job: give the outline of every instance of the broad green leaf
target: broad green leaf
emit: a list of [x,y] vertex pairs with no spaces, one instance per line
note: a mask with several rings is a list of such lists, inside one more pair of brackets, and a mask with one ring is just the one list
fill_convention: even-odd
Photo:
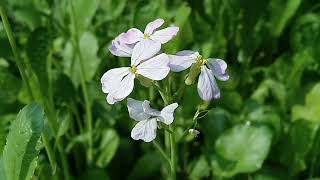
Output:
[[80,180],[86,180],[91,179],[98,180],[102,179],[100,180],[111,180],[106,173],[107,172],[103,169],[93,168],[95,169],[90,169],[86,170],[83,174],[81,174]]
[[39,149],[38,145],[41,134],[43,128],[44,120],[44,110],[39,104],[33,103],[23,108],[19,113],[15,121],[11,125],[10,131],[7,138],[7,142],[3,152],[3,162],[5,167],[5,171],[6,175],[9,180],[29,180],[32,176],[37,165],[37,161],[38,157]]
[[98,150],[98,157],[96,161],[97,166],[102,167],[102,168],[107,166],[114,156],[118,148],[120,139],[118,135],[115,130],[111,129],[107,129],[109,130],[105,130],[102,134],[102,138],[101,143]]
[[48,70],[48,57],[52,43],[52,39],[51,37],[50,30],[44,27],[39,27],[32,32],[28,39],[27,46],[27,54],[29,61],[30,64],[33,71],[37,77],[41,90],[42,94],[48,94]]
[[[80,32],[81,35],[91,23],[92,20],[98,8],[100,0],[78,0],[73,2],[75,13],[75,18],[77,27],[77,31]],[[74,28],[73,28],[73,32],[74,32]]]
[[3,160],[2,155],[0,157],[0,179],[3,180],[7,180],[7,178],[5,172]]
[[[223,174],[227,176],[232,176],[239,173],[248,173],[253,172],[259,169],[262,165],[264,161],[268,154],[271,145],[272,137],[272,132],[267,127],[263,126],[256,127],[248,125],[238,125],[223,133],[217,140],[215,144],[215,149],[219,156],[223,157],[225,160],[233,162],[234,166],[230,169],[225,169],[226,173],[227,174]],[[218,166],[214,166],[213,172],[215,173],[215,169]]]
[[287,136],[284,136],[283,142],[279,148],[281,153],[280,157],[280,161],[288,167],[291,175],[295,175],[297,173],[306,169],[307,168],[306,159],[307,154],[309,153],[315,140],[316,135],[319,128],[319,124],[315,124],[315,123],[302,120],[297,120],[299,121],[294,121],[291,125]]
[[305,104],[304,106],[300,105],[297,105],[293,106],[292,111],[292,120],[296,120],[301,119],[307,120],[315,122],[320,122],[320,83],[319,83],[315,85],[306,96],[305,100]]
[[[81,36],[79,44],[84,68],[84,72],[83,72],[85,75],[86,81],[91,81],[96,72],[101,60],[97,57],[98,48],[98,41],[94,34],[90,32],[86,32]],[[80,80],[81,76],[80,71],[81,73],[80,64],[80,59],[77,58],[79,57],[74,55],[75,52],[71,44],[72,43],[67,43],[64,53],[64,65],[65,71],[69,76],[72,80],[75,86],[79,85],[81,81]]]

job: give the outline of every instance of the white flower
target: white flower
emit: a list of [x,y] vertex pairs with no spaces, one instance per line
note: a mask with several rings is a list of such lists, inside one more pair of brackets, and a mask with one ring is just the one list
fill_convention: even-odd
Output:
[[131,136],[134,140],[138,140],[140,139],[146,142],[150,142],[155,139],[156,135],[157,126],[157,122],[161,122],[166,124],[169,125],[173,122],[174,118],[173,114],[175,110],[178,106],[178,104],[176,103],[171,104],[165,107],[160,111],[157,110],[150,107],[150,102],[146,100],[142,101],[135,100],[130,98],[128,98],[128,103],[127,105],[130,117],[138,122],[132,130],[131,135]]
[[167,42],[173,38],[177,33],[179,31],[179,27],[172,26],[161,30],[156,31],[156,29],[160,27],[164,22],[164,20],[162,19],[157,19],[153,21],[147,24],[147,25],[143,34],[139,29],[135,28],[132,28],[127,31],[128,32],[122,33],[118,36],[112,41],[112,45],[108,48],[113,55],[123,57],[129,57],[132,55],[132,51],[134,46],[140,44],[139,46],[149,47],[149,52],[155,54],[159,52],[161,48],[161,44],[163,44]]
[[229,79],[229,76],[226,70],[227,69],[227,65],[225,61],[221,59],[215,59],[211,58],[205,59],[197,52],[187,50],[176,53],[176,55],[169,55],[169,64],[171,71],[178,72],[186,69],[191,66],[191,69],[188,76],[186,80],[186,84],[192,84],[200,72],[198,83],[197,86],[199,96],[204,100],[208,101],[214,98],[216,99],[220,97],[220,91],[215,79],[216,78],[222,81],[225,81]]
[[131,67],[124,67],[112,69],[108,71],[103,75],[101,79],[102,87],[102,91],[107,94],[107,102],[110,104],[114,104],[114,103],[122,100],[128,96],[132,92],[134,85],[134,80],[137,75],[142,76],[148,78],[152,80],[161,80],[165,78],[168,74],[170,70],[168,65],[169,61],[168,55],[163,53],[153,57],[156,53],[149,50],[149,46],[140,46],[143,44],[136,44],[132,51],[131,62]]

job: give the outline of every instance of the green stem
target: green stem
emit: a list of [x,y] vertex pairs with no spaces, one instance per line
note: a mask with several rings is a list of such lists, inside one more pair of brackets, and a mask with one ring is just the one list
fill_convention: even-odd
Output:
[[[171,180],[175,180],[176,178],[176,165],[177,161],[176,156],[176,147],[175,134],[173,133],[170,134],[170,138],[171,154],[171,164],[170,162],[171,168],[170,167],[171,171]],[[170,128],[173,132],[173,126],[170,126]]]
[[86,79],[84,67],[84,61],[80,50],[79,41],[79,35],[77,29],[78,27],[76,19],[75,10],[73,2],[73,0],[70,1],[71,11],[71,16],[73,20],[74,26],[74,38],[75,36],[74,43],[74,47],[76,51],[79,58],[80,64],[81,84],[84,96],[86,113],[86,117],[89,137],[88,144],[88,152],[87,156],[89,164],[91,164],[93,156],[92,145],[92,120],[91,103],[89,97],[87,88],[85,80]]
[[6,14],[4,7],[0,4],[0,13],[4,27],[5,30],[9,40],[10,45],[12,49],[14,57],[15,57],[16,61],[15,61],[17,65],[23,81],[25,84],[27,88],[27,90],[32,100],[33,99],[34,99],[28,79],[26,73],[23,68],[23,63],[21,59],[20,60],[19,55],[17,47],[12,30]]
[[160,145],[155,141],[153,141],[153,143],[155,147],[160,153],[169,164],[171,167],[171,160],[170,159]]

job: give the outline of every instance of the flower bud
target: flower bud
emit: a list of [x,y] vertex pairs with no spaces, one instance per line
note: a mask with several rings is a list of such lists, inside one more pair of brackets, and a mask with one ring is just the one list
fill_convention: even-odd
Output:
[[197,137],[200,133],[198,130],[194,129],[189,129],[189,133],[194,136]]
[[186,86],[187,85],[190,85],[194,83],[201,70],[201,64],[197,62],[193,64],[190,69],[188,76],[185,81]]

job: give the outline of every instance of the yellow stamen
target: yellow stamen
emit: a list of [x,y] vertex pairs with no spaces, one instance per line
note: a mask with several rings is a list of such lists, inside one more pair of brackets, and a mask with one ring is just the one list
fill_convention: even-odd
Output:
[[146,39],[150,38],[151,35],[146,33],[144,35],[145,40]]
[[137,69],[138,68],[134,65],[133,64],[131,68],[130,69],[130,70],[132,73],[136,73]]

